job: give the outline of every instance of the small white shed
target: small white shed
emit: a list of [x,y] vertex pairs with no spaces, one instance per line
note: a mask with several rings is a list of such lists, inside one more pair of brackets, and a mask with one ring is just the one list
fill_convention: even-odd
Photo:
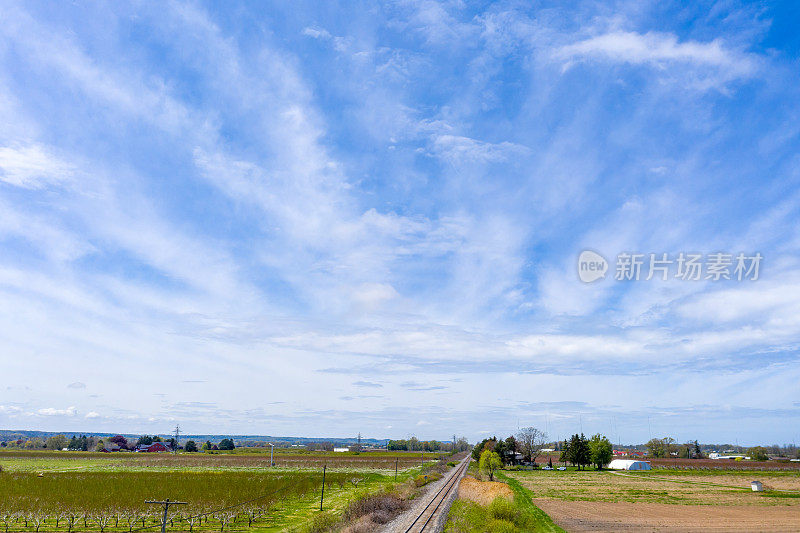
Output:
[[762,487],[762,483],[755,480],[751,482],[751,487],[752,491],[757,492],[763,491]]
[[651,470],[650,465],[644,461],[634,460],[614,459],[609,463],[608,468],[615,470]]

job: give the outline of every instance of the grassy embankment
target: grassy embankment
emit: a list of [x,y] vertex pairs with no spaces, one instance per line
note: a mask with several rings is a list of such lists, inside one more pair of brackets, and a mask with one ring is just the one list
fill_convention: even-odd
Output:
[[[503,483],[478,482],[466,477],[463,483],[469,486],[469,490],[459,490],[459,497],[453,502],[445,528],[445,533],[482,533],[488,531],[502,533],[537,532],[562,532],[563,530],[553,523],[549,516],[533,504],[530,493],[519,482],[497,471],[494,478]],[[470,475],[477,477],[478,473],[474,465],[470,466]]]

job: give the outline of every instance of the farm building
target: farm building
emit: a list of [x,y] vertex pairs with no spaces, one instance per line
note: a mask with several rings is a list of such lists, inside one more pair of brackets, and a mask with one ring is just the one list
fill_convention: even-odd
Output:
[[609,464],[607,468],[617,470],[650,470],[651,468],[649,464],[644,461],[633,460],[613,459]]
[[153,453],[164,452],[168,452],[172,450],[168,446],[161,442],[155,442],[149,445],[144,444],[137,446],[135,452],[146,452]]

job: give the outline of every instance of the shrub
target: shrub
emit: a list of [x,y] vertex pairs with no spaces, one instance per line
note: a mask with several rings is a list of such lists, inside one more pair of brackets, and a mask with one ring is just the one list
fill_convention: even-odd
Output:
[[379,523],[385,523],[389,521],[386,517],[392,517],[405,509],[406,503],[398,495],[387,493],[368,495],[353,501],[349,504],[342,517],[347,521],[353,521],[363,516],[370,515],[379,520],[387,520]]
[[489,513],[492,518],[500,520],[506,520],[511,522],[515,522],[517,518],[517,511],[512,502],[505,498],[497,496],[492,502],[489,507]]
[[447,466],[450,467],[455,467],[456,465],[456,463],[452,461],[448,462],[447,461]]
[[429,473],[431,474],[419,475],[414,479],[414,483],[416,487],[421,487],[427,484],[437,480],[441,478],[441,475],[434,473]]
[[323,533],[332,530],[336,525],[338,521],[337,516],[329,512],[325,511],[316,514],[305,530],[305,533]]
[[493,533],[519,533],[520,531],[513,522],[507,520],[499,519],[494,519],[489,522],[487,530]]

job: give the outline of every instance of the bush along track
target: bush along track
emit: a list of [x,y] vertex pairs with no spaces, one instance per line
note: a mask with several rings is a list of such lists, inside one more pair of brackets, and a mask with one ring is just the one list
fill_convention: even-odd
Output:
[[516,481],[505,476],[501,472],[494,473],[498,479],[506,482],[513,493],[513,500],[500,496],[496,497],[489,505],[480,505],[472,501],[458,499],[453,503],[445,528],[445,533],[482,533],[488,531],[500,533],[543,532],[563,533],[562,529],[552,522],[550,517],[533,504],[529,493]]

